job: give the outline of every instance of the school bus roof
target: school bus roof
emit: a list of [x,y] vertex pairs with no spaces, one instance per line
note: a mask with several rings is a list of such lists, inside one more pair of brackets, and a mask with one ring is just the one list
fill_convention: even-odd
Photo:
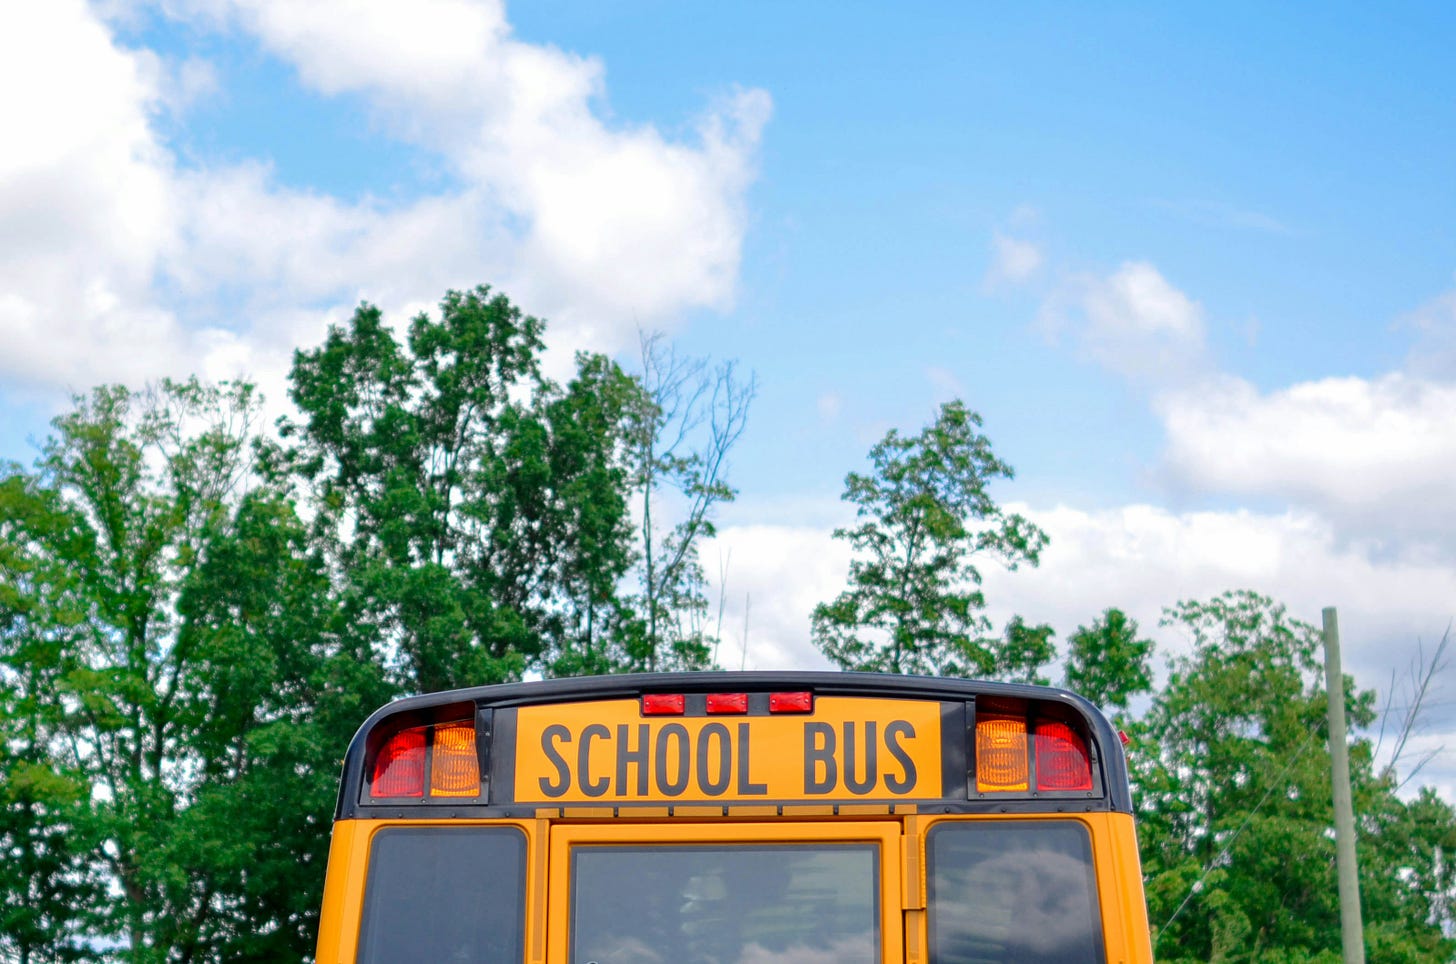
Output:
[[[728,785],[729,754],[748,750],[731,746],[733,733],[704,717],[707,697],[717,695],[724,722],[742,720],[761,731],[787,721],[765,718],[770,694],[811,694],[811,705],[841,722],[853,701],[885,700],[866,717],[871,740],[878,724],[884,758],[900,762],[865,793],[881,796],[901,791],[919,759],[921,776],[927,768],[913,745],[895,741],[888,715],[895,701],[920,701],[948,709],[931,718],[918,709],[921,735],[932,728],[944,736],[945,756],[934,768],[945,773],[944,787],[963,785],[976,734],[967,730],[980,706],[986,714],[1020,706],[1026,718],[1060,719],[1074,726],[1086,743],[1096,781],[1076,793],[1036,792],[1035,779],[1019,800],[975,792],[941,793],[939,781],[921,780],[921,787],[902,790],[958,810],[1055,808],[1131,811],[1125,760],[1118,734],[1092,703],[1069,691],[1048,687],[957,679],[835,672],[695,672],[583,677],[472,687],[392,701],[372,714],[352,739],[345,760],[336,819],[402,812],[399,801],[383,802],[369,797],[366,770],[384,738],[408,728],[469,719],[478,734],[482,788],[478,800],[434,802],[437,816],[525,815],[527,806],[559,797],[569,802],[604,793],[612,763],[590,762],[612,739],[601,722],[627,726],[623,701],[632,701],[631,720],[651,720],[656,735],[666,717],[647,716],[655,705],[684,718],[669,735],[679,737],[684,749],[694,737],[723,757],[717,768],[699,769],[699,788]],[[634,772],[621,765],[611,801],[626,803],[663,799],[647,781],[648,760]],[[595,703],[602,720],[573,729],[564,716],[530,708],[581,706],[570,719],[589,720]],[[594,767],[600,774],[587,782],[569,766],[564,750],[580,751],[581,768]],[[688,783],[686,758],[675,761],[664,792]],[[749,778],[750,791],[784,800],[774,779],[766,786]],[[517,772],[517,725],[523,734],[534,726]],[[814,748],[826,768],[834,767],[823,744]],[[752,693],[752,704],[720,698]],[[739,789],[747,776],[745,759],[739,759]],[[843,721],[848,739],[854,739],[853,723]],[[632,763],[647,749],[632,747]],[[758,741],[783,742],[771,734]],[[808,723],[825,731],[830,723]]]

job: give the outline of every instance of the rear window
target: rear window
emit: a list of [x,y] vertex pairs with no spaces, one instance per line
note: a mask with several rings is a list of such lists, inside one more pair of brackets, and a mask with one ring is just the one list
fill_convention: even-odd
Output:
[[1039,821],[985,821],[937,824],[930,832],[928,844],[930,885],[929,922],[932,964],[1001,964],[1033,960],[1047,964],[1102,964],[1104,955],[1089,834],[1079,822]]
[[520,964],[524,956],[525,840],[517,829],[500,827],[384,829],[373,837],[357,960],[362,964],[398,964],[405,961],[466,962],[473,964]]
[[629,846],[577,846],[572,853],[571,961],[604,964],[800,964],[875,964],[879,959],[878,849],[872,845],[817,845]]

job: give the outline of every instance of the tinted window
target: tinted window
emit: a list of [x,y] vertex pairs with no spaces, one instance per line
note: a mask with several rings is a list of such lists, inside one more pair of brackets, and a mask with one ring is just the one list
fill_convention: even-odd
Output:
[[382,830],[373,838],[357,960],[362,964],[398,964],[409,961],[519,964],[523,959],[524,836],[514,828],[403,828]]
[[930,883],[929,927],[933,964],[998,964],[1031,960],[1052,964],[1098,964],[1104,959],[1089,835],[1079,823],[1039,821],[1029,822],[993,821],[937,825],[929,837]]
[[877,848],[867,845],[689,846],[633,847],[580,846],[573,849],[571,964],[822,964],[874,964],[879,960]]

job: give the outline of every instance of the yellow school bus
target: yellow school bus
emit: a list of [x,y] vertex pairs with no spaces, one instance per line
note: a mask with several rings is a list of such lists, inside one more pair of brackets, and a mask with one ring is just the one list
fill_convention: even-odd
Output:
[[836,673],[702,673],[585,678],[479,687],[401,700],[374,713],[354,738],[347,754],[331,844],[317,954],[318,964],[473,962],[491,964],[819,964],[1151,961],[1149,934],[1124,756],[1119,737],[1092,704],[1069,692],[1041,687],[939,679]]

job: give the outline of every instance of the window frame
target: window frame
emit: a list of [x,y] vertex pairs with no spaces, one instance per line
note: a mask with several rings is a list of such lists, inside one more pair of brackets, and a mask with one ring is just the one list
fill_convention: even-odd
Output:
[[1099,851],[1096,832],[1086,821],[1067,815],[1041,817],[951,818],[938,820],[923,829],[923,853],[925,910],[923,935],[926,959],[931,964],[939,964],[936,957],[936,857],[934,841],[941,831],[976,831],[992,833],[1007,829],[1030,832],[1055,827],[1072,827],[1079,831],[1086,845],[1090,914],[1093,928],[1091,947],[1095,950],[1095,964],[1104,964],[1108,959],[1108,941],[1113,936],[1108,915],[1107,896],[1104,892],[1105,870],[1099,867]]
[[[380,909],[371,902],[379,894],[376,874],[389,872],[390,868],[383,864],[376,849],[380,841],[408,836],[423,835],[437,836],[452,835],[498,836],[508,835],[515,839],[519,887],[506,891],[518,895],[519,910],[514,937],[521,954],[511,960],[524,960],[528,936],[529,894],[527,890],[531,847],[531,841],[521,827],[509,824],[462,824],[432,823],[427,824],[398,824],[382,826],[370,835],[368,842],[368,859],[359,906],[359,922],[354,960],[364,962],[368,953],[372,911],[376,912]],[[487,869],[489,878],[498,881],[501,872],[498,865]],[[430,865],[431,876],[436,876],[436,866]]]
[[666,847],[673,846],[782,846],[824,844],[869,844],[877,847],[879,960],[903,960],[903,936],[901,862],[901,827],[898,821],[832,822],[805,823],[579,824],[556,825],[551,828],[548,883],[548,964],[568,964],[571,939],[573,847],[582,846]]

